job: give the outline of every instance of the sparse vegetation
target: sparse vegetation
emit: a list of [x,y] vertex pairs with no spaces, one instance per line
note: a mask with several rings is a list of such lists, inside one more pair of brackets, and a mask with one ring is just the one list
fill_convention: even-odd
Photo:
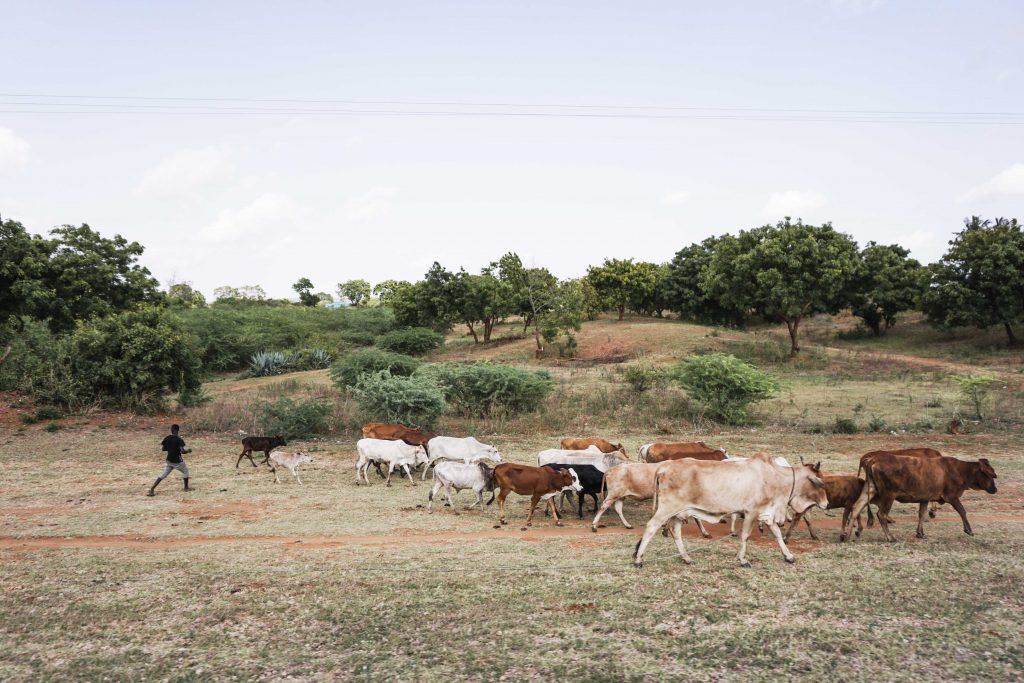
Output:
[[511,414],[537,410],[554,386],[549,373],[489,363],[463,364],[446,363],[426,365],[417,370],[416,376],[430,378],[443,388],[445,398],[451,407],[460,414],[472,416],[484,417],[500,412]]
[[264,401],[255,406],[256,423],[264,434],[281,434],[288,440],[310,438],[324,433],[327,427],[326,420],[333,405],[328,401],[318,398],[294,400],[286,396],[273,401]]
[[774,377],[743,361],[727,354],[711,354],[700,356],[694,356],[679,363],[673,370],[674,377],[692,399],[704,407],[711,417],[721,419],[730,424],[743,424],[748,418],[748,406],[752,403],[766,400],[777,393],[780,386]]
[[362,374],[352,391],[361,413],[366,421],[394,422],[426,429],[432,428],[447,408],[442,389],[432,378],[421,376],[406,376],[392,375],[386,368],[377,372]]
[[415,327],[391,331],[377,338],[376,345],[384,350],[411,356],[419,356],[441,347],[444,343],[444,336],[428,328]]
[[348,354],[336,361],[330,368],[330,374],[336,386],[342,389],[355,386],[363,375],[374,373],[385,370],[392,376],[410,376],[421,363],[418,359],[402,354],[394,353],[377,349],[362,349]]

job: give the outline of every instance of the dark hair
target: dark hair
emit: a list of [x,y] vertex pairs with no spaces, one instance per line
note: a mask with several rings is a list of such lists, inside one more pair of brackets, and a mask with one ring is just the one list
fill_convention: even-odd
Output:
[[178,432],[179,430],[179,425],[177,424],[172,424],[171,427],[171,431],[174,432]]

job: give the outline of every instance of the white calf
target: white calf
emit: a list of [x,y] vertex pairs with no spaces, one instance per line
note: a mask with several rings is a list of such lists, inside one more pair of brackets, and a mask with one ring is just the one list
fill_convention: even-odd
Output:
[[356,466],[357,485],[361,476],[368,486],[370,482],[366,472],[372,462],[388,463],[388,473],[385,485],[390,486],[391,473],[397,468],[402,468],[414,486],[415,484],[410,471],[410,466],[414,467],[421,463],[427,463],[426,451],[423,446],[413,446],[400,441],[396,441],[364,438],[357,441],[357,449],[359,456]]
[[269,457],[269,461],[271,469],[275,476],[275,483],[279,483],[279,478],[276,470],[276,466],[281,466],[286,468],[296,479],[301,486],[302,482],[297,471],[300,465],[313,463],[313,458],[306,453],[301,451],[293,454],[277,451],[273,451]]
[[438,462],[435,466],[433,474],[435,481],[428,496],[428,511],[432,513],[432,501],[439,490],[443,487],[449,505],[454,509],[454,504],[451,497],[452,487],[457,492],[463,489],[472,489],[476,496],[476,501],[473,505],[479,505],[482,514],[484,510],[483,491],[494,492],[495,478],[493,469],[480,463],[468,464],[456,462]]

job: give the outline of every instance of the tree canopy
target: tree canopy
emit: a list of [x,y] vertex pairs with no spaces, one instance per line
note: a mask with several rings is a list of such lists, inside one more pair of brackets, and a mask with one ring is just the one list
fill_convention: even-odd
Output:
[[880,335],[883,329],[890,329],[895,323],[897,314],[911,309],[918,305],[926,278],[927,272],[918,261],[909,257],[909,250],[897,245],[879,245],[872,241],[861,251],[860,269],[853,285],[850,300],[852,313],[863,320],[865,325],[876,335]]

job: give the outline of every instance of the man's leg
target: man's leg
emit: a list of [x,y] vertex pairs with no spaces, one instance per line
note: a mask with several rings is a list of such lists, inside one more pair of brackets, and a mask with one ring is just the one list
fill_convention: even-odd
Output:
[[155,495],[155,489],[160,482],[171,472],[173,468],[171,467],[170,463],[165,463],[164,469],[162,473],[156,479],[146,495],[151,497]]
[[183,475],[184,483],[184,491],[190,491],[189,484],[189,471],[186,463],[183,461],[180,465],[179,469]]

